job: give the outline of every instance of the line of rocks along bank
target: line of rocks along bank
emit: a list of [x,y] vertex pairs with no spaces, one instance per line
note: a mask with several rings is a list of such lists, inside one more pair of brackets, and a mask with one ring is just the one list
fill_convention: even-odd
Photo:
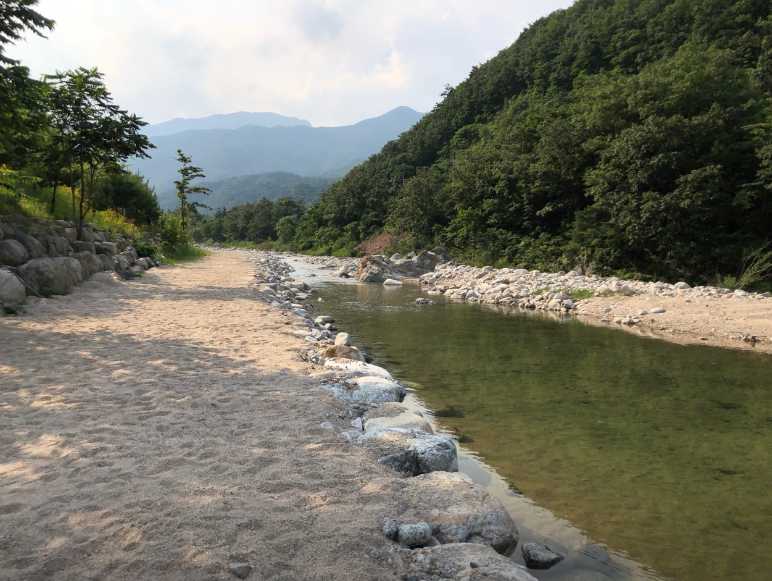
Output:
[[384,535],[395,543],[395,549],[401,558],[403,580],[425,581],[482,578],[498,581],[535,581],[534,577],[509,557],[516,548],[519,538],[517,527],[503,505],[464,475],[459,474],[456,444],[452,438],[436,433],[425,417],[401,403],[408,391],[387,370],[369,362],[361,351],[351,345],[347,333],[338,333],[331,316],[312,316],[310,299],[313,292],[306,283],[291,278],[291,267],[278,255],[260,252],[255,259],[255,275],[258,297],[274,307],[293,314],[303,325],[301,332],[309,345],[300,356],[325,370],[319,386],[345,404],[345,418],[350,427],[342,429],[326,421],[322,427],[339,433],[339,437],[352,445],[365,447],[378,462],[391,468],[401,477],[393,479],[386,489],[398,499],[399,510],[373,526],[381,526]]
[[79,240],[73,223],[65,221],[44,221],[25,218],[11,219],[3,216],[0,220],[0,312],[18,312],[29,296],[44,297],[69,294],[74,287],[98,272],[114,271],[125,277],[137,276],[158,264],[150,257],[140,258],[128,239],[121,236],[110,237],[108,233],[97,230],[87,225],[83,229]]
[[[616,325],[626,329],[673,342],[703,344],[730,348],[751,349],[772,353],[772,300],[769,293],[757,293],[707,286],[692,287],[686,283],[645,282],[567,272],[549,273],[524,269],[475,267],[448,262],[440,249],[431,252],[413,253],[406,256],[371,256],[363,259],[318,257],[309,260],[321,268],[333,270],[342,278],[355,278],[361,282],[376,282],[386,284],[401,284],[404,279],[417,278],[423,290],[430,295],[442,295],[449,300],[551,312],[559,316],[574,315],[590,323]],[[429,305],[430,301],[421,297],[418,302]]]

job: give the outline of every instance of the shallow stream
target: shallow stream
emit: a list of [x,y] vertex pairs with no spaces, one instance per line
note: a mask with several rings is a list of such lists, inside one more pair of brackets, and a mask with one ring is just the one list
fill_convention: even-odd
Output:
[[315,303],[317,312],[334,316],[340,329],[350,333],[354,341],[415,392],[409,399],[432,414],[439,428],[457,434],[462,450],[461,469],[505,502],[519,526],[522,540],[542,540],[567,555],[567,560],[547,572],[532,572],[542,580],[648,579],[769,581],[772,571],[772,356],[697,346],[682,346],[588,325],[572,320],[474,305],[438,303],[430,306],[415,306],[418,288],[334,283],[321,277],[305,279],[315,283],[324,303]]

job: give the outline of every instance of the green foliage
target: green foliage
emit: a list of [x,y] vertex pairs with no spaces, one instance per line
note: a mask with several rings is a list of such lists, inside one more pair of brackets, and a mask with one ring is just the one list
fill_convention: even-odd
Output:
[[160,208],[154,191],[143,177],[126,172],[110,173],[100,178],[96,185],[94,207],[100,210],[113,208],[119,211],[126,217],[138,224],[148,225],[156,222],[160,216]]
[[705,280],[717,271],[730,272],[742,259],[743,249],[765,243],[772,223],[772,47],[768,39],[772,24],[768,2],[717,0],[582,0],[534,24],[514,44],[487,63],[473,69],[466,81],[445,91],[443,100],[415,126],[328,189],[296,226],[295,246],[306,249],[349,249],[385,229],[414,247],[444,244],[456,257],[470,262],[604,273],[630,272],[637,276]]
[[739,267],[737,275],[731,275],[717,276],[716,281],[716,285],[731,289],[748,289],[756,287],[761,283],[768,281],[772,278],[772,250],[766,245],[757,248],[745,254]]
[[177,155],[179,179],[174,182],[179,205],[180,228],[185,231],[191,213],[195,212],[198,207],[205,207],[202,203],[190,200],[190,195],[208,195],[210,191],[207,186],[193,184],[197,180],[205,178],[203,170],[199,167],[192,165],[192,158],[181,150],[177,149]]
[[193,226],[192,237],[198,241],[211,241],[217,243],[227,243],[244,242],[259,244],[269,241],[277,241],[281,244],[288,247],[293,244],[305,208],[302,202],[289,198],[280,198],[274,201],[263,199],[251,204],[246,204],[227,210],[220,210],[212,216],[200,217]]
[[594,292],[589,289],[570,289],[567,293],[572,300],[577,301],[588,299],[594,297]]

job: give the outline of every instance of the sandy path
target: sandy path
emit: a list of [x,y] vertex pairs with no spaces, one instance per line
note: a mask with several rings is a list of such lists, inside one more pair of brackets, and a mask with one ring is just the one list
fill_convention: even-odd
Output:
[[227,570],[231,559],[246,559],[255,567],[250,579],[395,579],[394,567],[377,523],[395,502],[367,484],[378,469],[362,450],[345,446],[318,424],[337,413],[336,405],[308,375],[309,369],[295,354],[300,342],[283,316],[253,299],[249,284],[251,267],[245,253],[222,251],[192,265],[151,270],[138,281],[116,282],[105,277],[86,283],[70,296],[33,303],[26,316],[0,318],[0,580],[196,580],[235,579]]

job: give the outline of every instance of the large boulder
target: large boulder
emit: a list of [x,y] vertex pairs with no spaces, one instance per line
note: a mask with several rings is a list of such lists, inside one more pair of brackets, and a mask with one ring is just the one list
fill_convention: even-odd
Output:
[[75,252],[73,256],[80,262],[83,281],[89,278],[94,274],[103,270],[102,261],[98,258],[96,254],[86,251]]
[[83,280],[81,263],[77,259],[70,257],[47,257],[43,258],[32,259],[19,268],[19,274],[28,287],[28,292],[44,296],[68,294],[72,288]]
[[29,253],[22,243],[13,239],[8,239],[6,240],[0,240],[0,265],[15,266],[19,266],[29,260]]
[[498,581],[538,581],[525,568],[484,545],[467,543],[454,543],[419,549],[404,552],[404,561],[407,570],[404,579],[426,581],[466,581],[477,580]]
[[397,429],[419,430],[430,434],[433,433],[433,429],[429,421],[421,414],[410,410],[405,406],[399,403],[393,402],[385,403],[367,412],[364,417],[364,430],[374,434],[381,431],[399,428]]
[[114,270],[114,260],[112,256],[107,254],[96,254],[97,258],[100,260],[101,266],[101,270],[106,271],[110,271]]
[[[339,399],[351,403],[357,403],[374,404],[388,402],[398,402],[403,400],[406,394],[405,388],[392,379],[374,375],[355,377],[325,386]],[[354,363],[363,363],[358,361],[348,360]]]
[[329,358],[324,361],[324,367],[352,376],[375,376],[387,379],[392,379],[391,374],[384,368],[368,363],[346,359]]
[[94,242],[95,251],[99,254],[103,254],[111,256],[115,255],[117,252],[117,244],[112,242]]
[[94,242],[82,240],[78,240],[71,243],[73,249],[77,252],[88,252],[92,253],[92,254],[96,252]]
[[357,272],[356,278],[361,282],[369,282],[382,283],[387,279],[395,279],[399,277],[393,270],[385,257],[377,255],[364,257],[360,262]]
[[517,527],[501,502],[493,497],[481,487],[472,482],[468,476],[458,473],[442,472],[436,471],[404,480],[401,497],[407,507],[396,519],[401,522],[425,521],[431,524],[434,536],[441,544],[456,543],[478,543],[490,546],[499,553],[506,555],[511,553],[516,546],[519,538]]
[[391,428],[387,429],[366,431],[358,438],[357,443],[361,445],[365,445],[376,452],[380,463],[388,466],[401,473],[408,475],[414,475],[425,474],[436,471],[450,472],[458,470],[458,461],[457,450],[454,440],[448,436],[432,434],[419,429]]
[[17,229],[15,236],[16,240],[20,242],[27,250],[30,258],[38,258],[46,256],[47,252],[45,246],[36,238]]
[[67,256],[72,252],[72,248],[66,237],[56,235],[52,235],[45,238],[48,256]]
[[26,292],[23,282],[12,272],[5,269],[0,269],[0,309],[15,310],[26,300]]

